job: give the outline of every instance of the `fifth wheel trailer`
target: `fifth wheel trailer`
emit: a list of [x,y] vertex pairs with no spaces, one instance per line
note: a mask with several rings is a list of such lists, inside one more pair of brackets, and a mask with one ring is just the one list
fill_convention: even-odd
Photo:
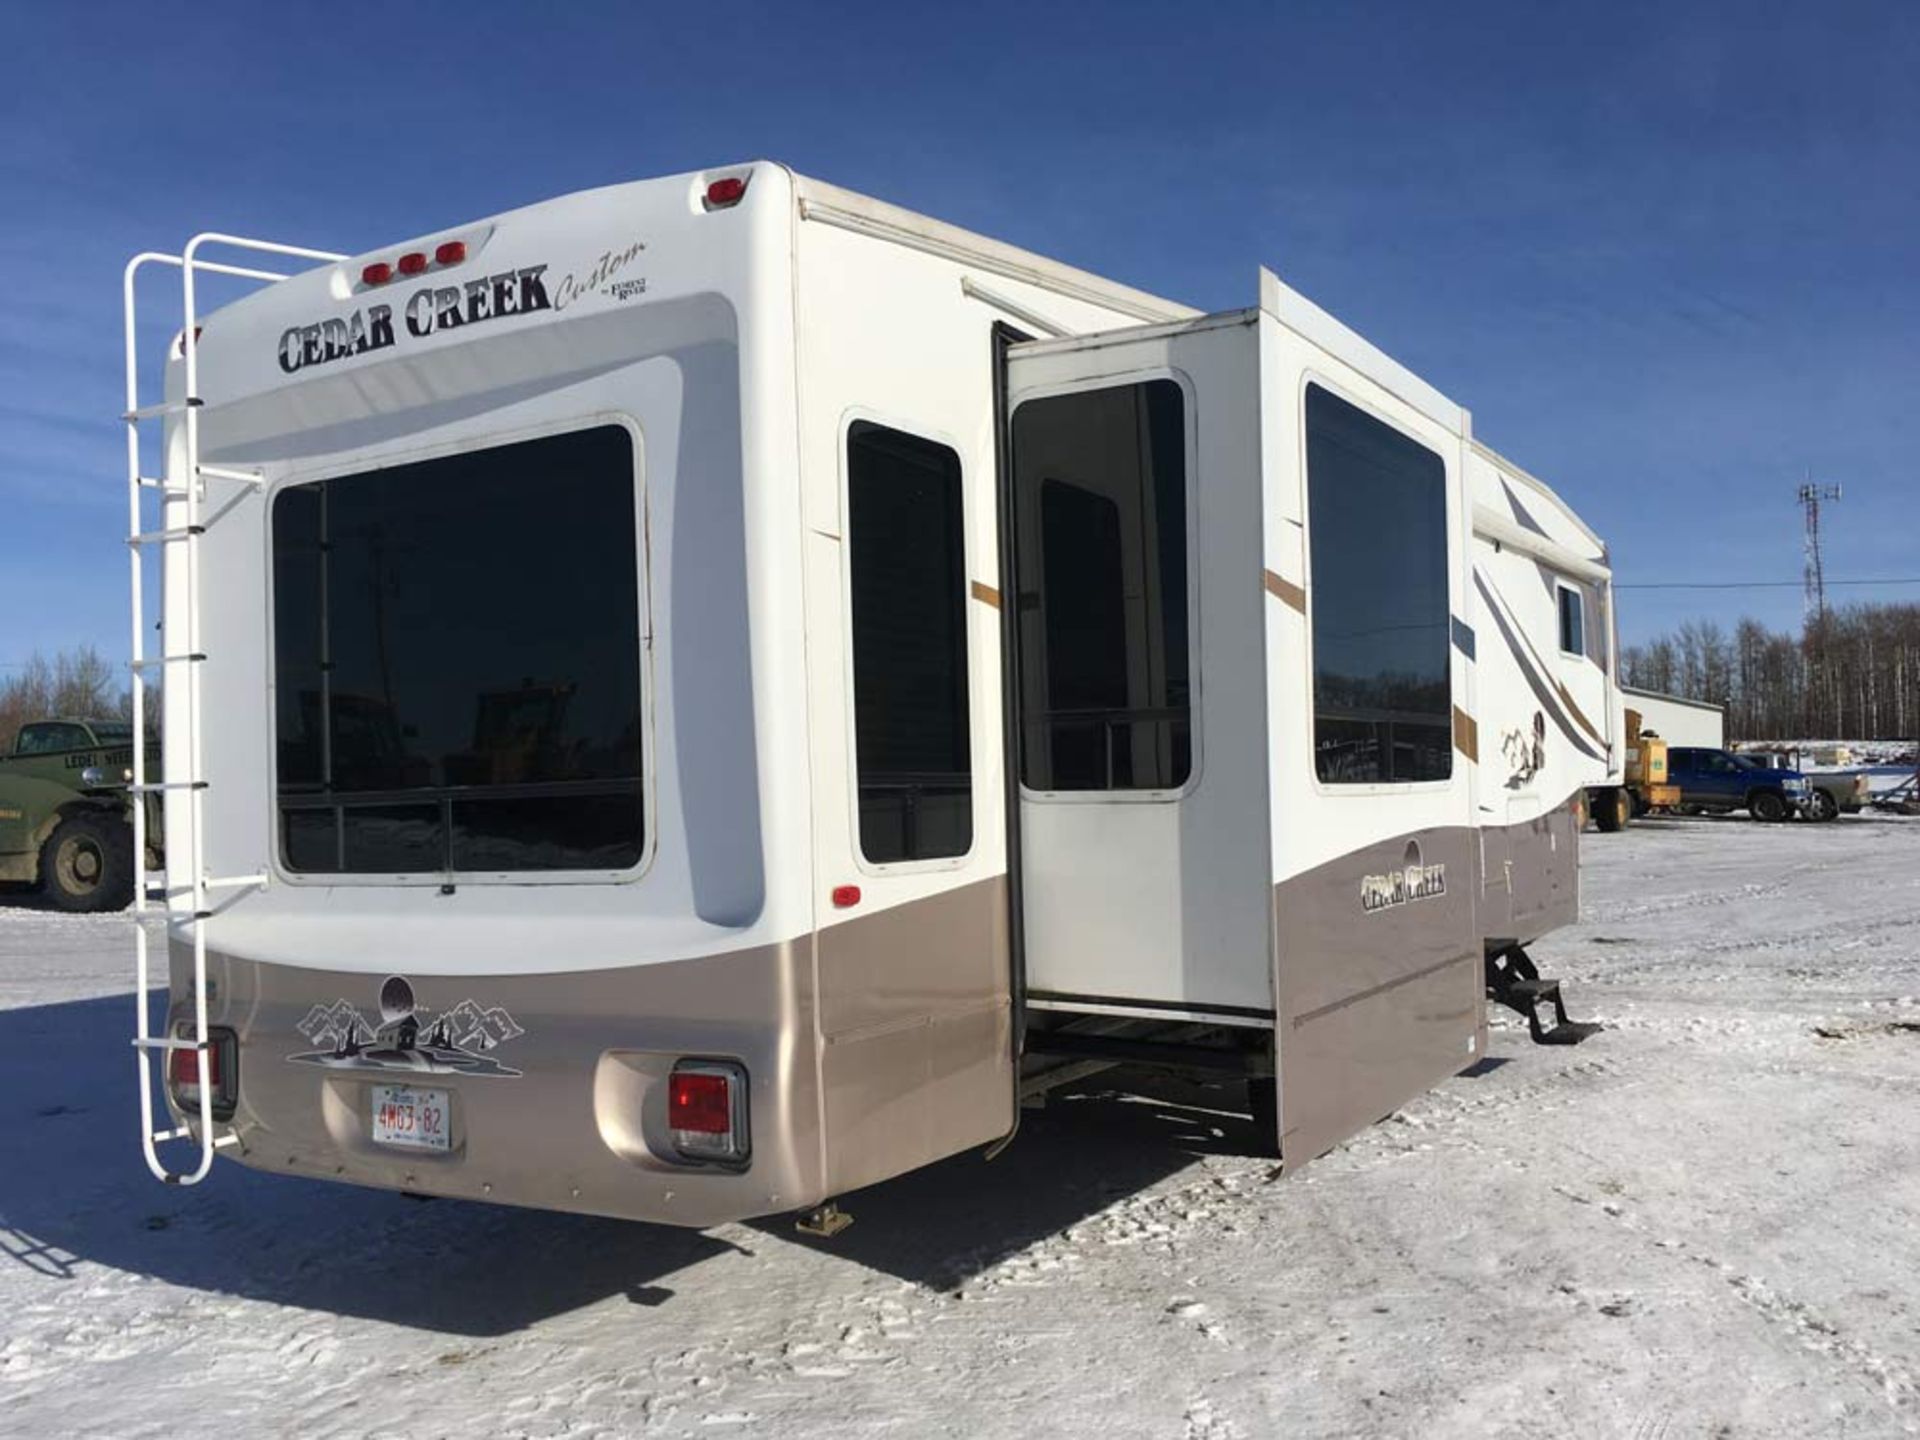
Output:
[[[1607,634],[1604,551],[1546,488],[1477,443],[1466,411],[1263,271],[1249,308],[1210,316],[897,208],[757,162],[585,192],[355,256],[211,235],[128,266],[128,412],[137,708],[163,670],[164,773],[134,780],[165,798],[164,932],[169,1001],[163,1030],[147,1033],[148,929],[137,923],[144,1151],[156,1175],[191,1184],[222,1154],[252,1167],[376,1186],[693,1225],[792,1210],[831,1226],[833,1197],[1015,1132],[1022,1095],[1061,1071],[1134,1058],[1242,1075],[1271,1145],[1293,1169],[1486,1053],[1488,965],[1575,914],[1579,796],[1618,763],[1605,701],[1610,651],[1558,648],[1532,592],[1564,575],[1596,635]],[[155,404],[139,395],[134,286],[154,266],[182,276],[186,315]],[[141,562],[161,555],[164,645],[144,655]],[[195,302],[209,272],[272,282],[208,315]],[[142,427],[158,419],[164,463],[143,462]]]

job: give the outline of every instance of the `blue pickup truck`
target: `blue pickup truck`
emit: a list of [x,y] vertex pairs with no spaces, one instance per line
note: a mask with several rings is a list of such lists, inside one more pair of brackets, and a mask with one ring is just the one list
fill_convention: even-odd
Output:
[[1680,790],[1680,813],[1723,813],[1744,809],[1760,821],[1782,821],[1810,807],[1812,788],[1808,779],[1797,770],[1777,767],[1719,749],[1675,746],[1668,750],[1668,781]]

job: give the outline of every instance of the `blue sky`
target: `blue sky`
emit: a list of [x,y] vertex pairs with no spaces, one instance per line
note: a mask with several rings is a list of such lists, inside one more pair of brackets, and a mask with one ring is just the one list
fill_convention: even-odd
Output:
[[[1920,5],[1417,4],[998,6],[386,4],[12,7],[0,77],[0,565],[0,665],[83,640],[125,650],[119,274],[127,255],[215,227],[353,252],[582,187],[762,156],[1209,309],[1251,304],[1261,262],[1474,410],[1477,434],[1554,484],[1612,544],[1621,583],[1783,580],[1778,590],[1624,590],[1622,636],[1630,642],[1694,616],[1798,624],[1801,526],[1793,491],[1805,471],[1847,488],[1827,520],[1830,577],[1920,576]],[[1837,589],[1834,599],[1920,598],[1910,586]]]

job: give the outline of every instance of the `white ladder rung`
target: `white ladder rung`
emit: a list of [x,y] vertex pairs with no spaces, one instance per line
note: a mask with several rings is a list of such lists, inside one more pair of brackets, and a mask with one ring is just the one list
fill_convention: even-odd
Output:
[[201,464],[197,468],[197,473],[203,476],[234,481],[258,488],[263,486],[265,482],[263,474],[221,466]]
[[181,790],[202,790],[208,788],[208,782],[203,780],[194,781],[150,782],[125,787],[127,793],[156,793]]
[[151,1050],[197,1050],[211,1045],[211,1042],[198,1042],[183,1038],[161,1037],[136,1038],[131,1042],[135,1048]]
[[190,1127],[184,1125],[172,1130],[151,1132],[151,1140],[157,1143],[190,1137],[192,1133]]
[[265,888],[269,883],[270,876],[263,871],[249,874],[220,877],[208,877],[203,880],[203,888],[210,890],[217,889],[248,888]]
[[168,664],[204,662],[208,657],[204,652],[190,652],[138,659],[130,662],[130,668],[136,670],[145,670],[157,668]]
[[188,493],[185,488],[171,486],[164,477],[147,476],[142,475],[136,477],[138,484],[143,488],[159,491],[165,498],[184,499]]
[[128,545],[140,545],[156,543],[169,543],[193,539],[205,533],[206,526],[199,524],[147,532],[138,532],[128,537]]
[[182,402],[159,402],[123,412],[121,419],[130,422],[135,422],[167,415],[184,413],[187,408],[205,405],[204,401],[197,397],[190,397]]

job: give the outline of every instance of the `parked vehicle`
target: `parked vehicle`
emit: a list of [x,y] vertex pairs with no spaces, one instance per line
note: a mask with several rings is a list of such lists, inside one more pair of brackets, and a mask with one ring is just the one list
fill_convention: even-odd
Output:
[[1807,805],[1811,789],[1806,777],[1796,770],[1777,768],[1763,762],[1747,763],[1743,758],[1721,749],[1677,746],[1668,748],[1669,781],[1680,791],[1678,809],[1683,813],[1727,813],[1746,809],[1754,819],[1772,822],[1788,819]]
[[[1872,800],[1872,783],[1867,775],[1857,771],[1803,771],[1809,790],[1800,812],[1803,818],[1819,822],[1835,820],[1842,814],[1857,814]],[[1742,764],[1756,770],[1798,771],[1793,757],[1779,752],[1742,750],[1733,757]]]
[[1630,798],[1632,813],[1636,815],[1676,808],[1680,801],[1680,791],[1669,779],[1669,745],[1663,737],[1646,725],[1643,715],[1637,708],[1627,707],[1624,711],[1627,740],[1623,785]]
[[56,908],[86,912],[120,909],[130,902],[137,879],[126,789],[132,768],[132,726],[121,720],[63,718],[31,722],[19,729],[11,754],[0,758],[0,880],[37,885]]
[[1468,412],[1264,271],[1247,308],[1210,316],[762,162],[590,191],[355,257],[264,246],[323,262],[207,316],[191,303],[206,236],[161,263],[187,266],[186,314],[157,409],[128,384],[128,414],[164,416],[172,471],[128,484],[166,509],[132,554],[166,556],[169,992],[163,1090],[174,1119],[146,1126],[147,1163],[176,1132],[198,1152],[172,1178],[204,1177],[217,1149],[250,1167],[391,1188],[698,1226],[797,1209],[822,1233],[842,1223],[833,1197],[1014,1133],[1023,1095],[1136,1059],[1243,1079],[1266,1147],[1293,1170],[1486,1052],[1489,987],[1552,1042],[1582,1039],[1522,947],[1577,913],[1578,798],[1621,754],[1607,680],[1613,630],[1606,548],[1541,484],[1473,439]]

